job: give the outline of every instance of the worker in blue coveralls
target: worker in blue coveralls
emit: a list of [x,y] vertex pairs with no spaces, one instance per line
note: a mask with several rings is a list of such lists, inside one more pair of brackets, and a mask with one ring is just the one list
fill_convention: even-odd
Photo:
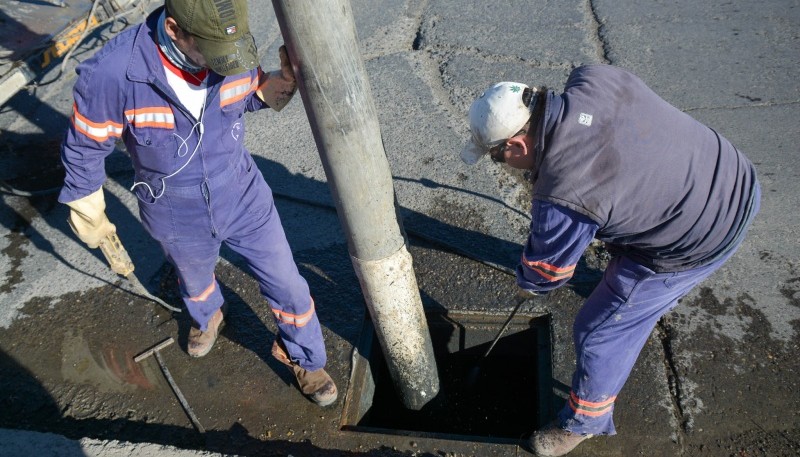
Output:
[[138,198],[139,213],[144,227],[160,245],[177,273],[181,296],[194,322],[189,334],[187,352],[194,357],[202,357],[212,349],[223,323],[223,298],[213,272],[223,241],[246,260],[274,314],[279,332],[272,349],[273,355],[291,368],[302,392],[318,405],[327,406],[337,400],[337,387],[324,369],[326,358],[324,341],[307,282],[300,276],[274,204],[272,193],[244,145],[244,113],[270,107],[280,111],[291,98],[297,85],[285,47],[280,48],[281,69],[268,73],[260,69],[255,42],[249,30],[247,0],[166,0],[165,5],[149,15],[145,22],[118,35],[77,69],[72,120],[61,149],[67,176],[58,200],[70,206],[69,224],[78,237],[93,249],[117,230],[106,216],[102,186],[105,180],[104,160],[121,137],[131,157],[135,174],[132,190]]
[[494,84],[470,105],[469,116],[471,136],[461,153],[462,160],[472,165],[485,155],[516,169],[530,170],[533,183],[530,234],[516,271],[518,287],[534,293],[544,293],[565,284],[572,276],[581,255],[594,238],[605,243],[612,257],[601,280],[578,313],[572,330],[577,361],[568,400],[554,422],[533,433],[528,440],[529,450],[540,456],[561,456],[590,436],[616,434],[612,417],[615,402],[643,346],[660,317],[676,306],[678,300],[720,267],[735,253],[760,206],[760,189],[752,163],[723,136],[667,103],[630,72],[610,65],[586,65],[572,71],[561,94],[512,82]]

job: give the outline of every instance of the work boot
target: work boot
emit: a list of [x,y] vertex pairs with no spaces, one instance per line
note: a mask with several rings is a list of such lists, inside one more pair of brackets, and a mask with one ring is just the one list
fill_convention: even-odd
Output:
[[191,356],[196,358],[204,356],[210,352],[218,336],[220,330],[224,323],[222,310],[218,309],[208,322],[206,331],[201,331],[195,322],[193,324],[189,333],[187,352]]
[[533,433],[528,440],[529,449],[537,456],[542,457],[553,457],[562,456],[570,452],[579,444],[583,441],[594,436],[590,434],[583,435],[570,432],[558,426],[557,422],[552,423]]
[[333,404],[336,400],[338,396],[338,391],[334,382],[324,369],[320,369],[313,371],[305,370],[289,358],[288,353],[280,337],[277,337],[272,348],[272,356],[290,368],[298,382],[299,387],[302,393],[319,406],[324,407]]

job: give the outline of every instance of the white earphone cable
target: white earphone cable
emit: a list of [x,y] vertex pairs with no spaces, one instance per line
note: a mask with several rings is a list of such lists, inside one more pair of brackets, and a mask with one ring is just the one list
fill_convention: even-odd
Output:
[[161,184],[161,191],[156,196],[149,184],[143,181],[134,182],[130,190],[132,191],[138,186],[143,184],[153,199],[157,200],[163,196],[166,188],[166,179],[174,176],[181,172],[191,161],[201,144],[204,132],[203,119],[205,108],[205,103],[201,108],[200,119],[192,127],[187,137],[183,138],[176,133],[172,134],[178,137],[181,141],[178,147],[177,157],[184,157],[188,151],[187,142],[196,129],[198,132],[198,140],[196,145],[190,156],[182,166],[172,173],[160,178]]

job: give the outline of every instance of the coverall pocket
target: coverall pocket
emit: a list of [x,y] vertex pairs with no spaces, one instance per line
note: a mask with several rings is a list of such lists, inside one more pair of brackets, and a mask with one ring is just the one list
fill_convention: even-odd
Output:
[[604,275],[604,281],[610,290],[624,302],[628,301],[634,292],[643,287],[647,287],[647,280],[656,275],[654,271],[623,256],[619,256],[612,259],[608,266]]
[[272,198],[271,191],[266,183],[260,170],[254,163],[251,157],[248,157],[246,167],[240,180],[242,184],[242,197],[241,201],[248,213],[257,217],[261,217],[270,210],[272,203]]
[[139,148],[171,149],[173,153],[177,142],[177,137],[174,129],[170,128],[137,127],[132,126],[129,131]]
[[147,181],[137,177],[133,178],[137,183],[141,183],[143,184],[136,185],[133,189],[133,193],[137,198],[140,204],[149,205],[155,204],[157,200],[155,197],[160,191],[160,189],[153,189],[151,185]]
[[667,276],[664,281],[665,286],[670,289],[685,288],[689,285],[688,287],[693,287],[717,268],[706,268],[708,273],[703,274],[703,267],[690,270],[670,273],[665,276]]
[[174,227],[171,208],[167,197],[165,196],[156,201],[148,203],[147,200],[151,200],[150,194],[140,186],[134,190],[139,200],[139,215],[143,225],[150,235],[155,239],[162,242],[169,241],[174,239]]
[[189,139],[180,142],[173,129],[149,128],[131,128],[130,133],[136,144],[134,148],[127,148],[133,152],[132,158],[136,164],[136,168],[148,174],[164,176],[171,174],[188,160],[196,144]]
[[212,235],[212,230],[208,207],[202,196],[198,192],[198,196],[186,196],[164,195],[154,204],[139,204],[141,221],[153,238],[162,242],[209,239]]
[[664,281],[664,285],[668,288],[670,289],[680,283],[680,279],[679,275],[681,275],[677,272],[673,272],[666,274]]

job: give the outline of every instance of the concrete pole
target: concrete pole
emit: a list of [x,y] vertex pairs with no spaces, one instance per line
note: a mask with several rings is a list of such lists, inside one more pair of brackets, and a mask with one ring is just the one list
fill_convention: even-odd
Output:
[[273,5],[284,40],[294,67],[299,89],[337,210],[340,222],[347,236],[350,256],[397,392],[407,409],[419,410],[439,392],[439,380],[429,332],[409,253],[396,212],[392,178],[383,146],[378,118],[358,43],[349,0],[302,1],[273,0]]

